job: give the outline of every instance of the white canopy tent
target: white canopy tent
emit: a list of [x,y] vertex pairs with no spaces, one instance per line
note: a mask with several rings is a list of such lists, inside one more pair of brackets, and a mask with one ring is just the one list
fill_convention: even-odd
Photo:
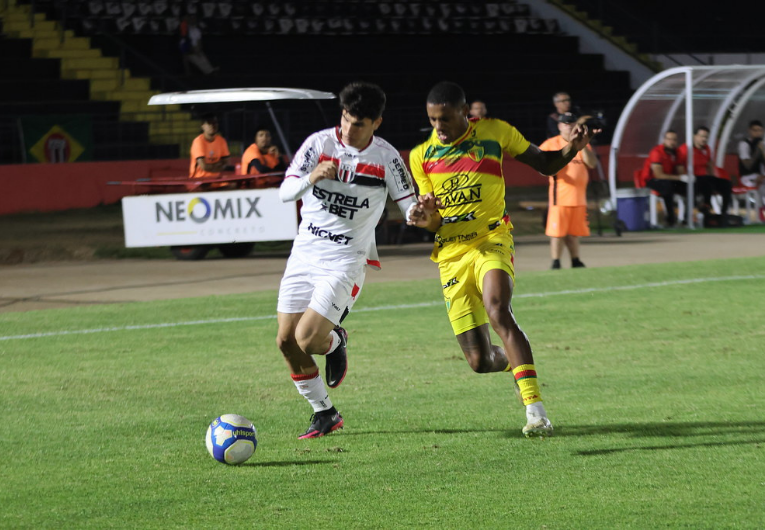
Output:
[[[711,130],[709,144],[712,148],[715,164],[722,168],[727,153],[735,153],[737,142],[745,131],[750,120],[765,118],[765,65],[747,66],[741,65],[713,66],[678,67],[666,70],[654,76],[643,84],[630,99],[619,119],[615,129],[610,150],[609,165],[609,185],[612,199],[616,202],[616,185],[620,159],[627,157],[646,157],[651,149],[662,141],[664,133],[670,129],[674,129],[689,147],[688,175],[693,175],[692,144],[693,129],[704,124]],[[687,204],[692,205],[694,194],[692,179],[688,187]],[[688,226],[693,227],[693,215],[688,215]]]

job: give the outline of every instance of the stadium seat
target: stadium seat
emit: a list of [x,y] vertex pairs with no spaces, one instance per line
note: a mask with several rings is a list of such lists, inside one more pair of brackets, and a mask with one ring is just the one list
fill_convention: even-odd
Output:
[[[732,206],[734,215],[739,215],[741,201],[743,201],[746,213],[745,220],[747,224],[751,221],[753,214],[757,214],[756,207],[759,204],[758,189],[742,185],[732,186]],[[731,180],[729,173],[723,168],[715,167],[716,176]]]

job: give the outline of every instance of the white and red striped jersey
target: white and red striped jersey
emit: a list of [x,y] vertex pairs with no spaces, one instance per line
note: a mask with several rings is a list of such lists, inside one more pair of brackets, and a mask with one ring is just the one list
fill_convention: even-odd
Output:
[[[323,268],[352,271],[365,264],[379,269],[374,232],[386,203],[388,192],[398,205],[406,220],[409,207],[416,202],[415,189],[410,175],[397,150],[384,140],[373,136],[368,145],[362,150],[343,144],[338,127],[320,131],[309,136],[298,151],[288,169],[280,191],[282,201],[302,199],[301,221],[292,252]],[[317,165],[326,160],[333,160],[337,165],[337,180],[322,180],[310,185],[309,176]]]

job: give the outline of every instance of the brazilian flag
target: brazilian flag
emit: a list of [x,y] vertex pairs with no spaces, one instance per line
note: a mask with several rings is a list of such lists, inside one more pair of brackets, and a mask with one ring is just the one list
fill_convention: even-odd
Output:
[[86,115],[32,115],[21,117],[21,122],[27,162],[50,163],[57,163],[92,160],[93,142],[92,123],[90,117]]

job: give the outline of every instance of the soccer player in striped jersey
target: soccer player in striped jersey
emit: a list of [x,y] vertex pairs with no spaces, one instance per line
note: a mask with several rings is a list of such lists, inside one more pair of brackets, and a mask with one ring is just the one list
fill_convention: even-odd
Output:
[[[516,322],[511,306],[514,278],[512,225],[505,209],[505,185],[502,169],[503,156],[507,154],[545,175],[553,175],[570,162],[598,131],[589,131],[585,125],[577,125],[572,132],[568,144],[558,151],[541,151],[510,124],[498,119],[469,119],[465,93],[458,84],[442,81],[429,92],[426,103],[427,112],[433,131],[429,139],[410,152],[410,166],[419,190],[418,205],[410,223],[436,232],[434,248],[431,257],[438,265],[448,315],[458,342],[471,368],[478,373],[512,371],[519,392],[526,409],[527,422],[521,431],[527,437],[552,435],[553,428],[542,402],[532,351],[527,337]],[[502,340],[502,347],[491,344],[489,324]]]
[[[379,270],[374,233],[389,194],[408,221],[417,204],[411,177],[397,150],[384,140],[373,135],[381,123],[386,96],[378,86],[367,83],[351,83],[340,92],[341,119],[339,126],[314,133],[306,139],[288,168],[279,193],[283,201],[302,200],[301,221],[280,287],[277,308],[278,327],[277,344],[287,362],[297,391],[306,398],[314,411],[309,429],[298,438],[317,438],[342,428],[344,420],[333,405],[312,355],[325,355],[326,384],[333,389],[342,382],[347,370],[347,333],[340,325],[358,297],[363,285],[366,266]],[[418,219],[425,223],[428,213],[418,212]]]

